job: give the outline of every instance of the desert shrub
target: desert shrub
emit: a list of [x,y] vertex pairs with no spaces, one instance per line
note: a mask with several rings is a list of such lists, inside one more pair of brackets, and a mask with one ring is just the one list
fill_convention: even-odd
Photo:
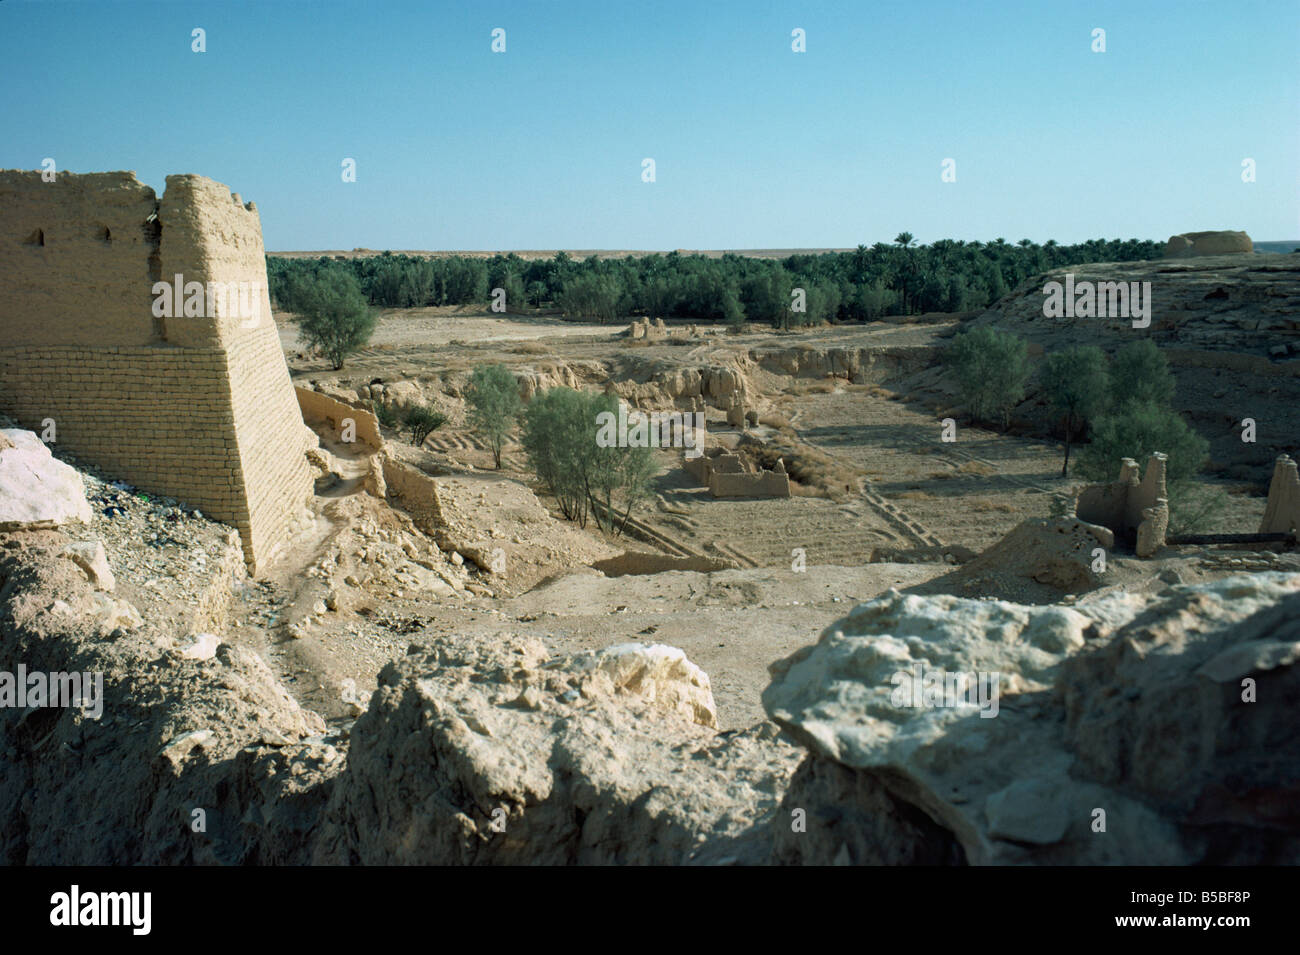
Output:
[[466,399],[469,406],[469,422],[487,443],[493,454],[496,468],[500,470],[502,448],[506,438],[514,427],[522,406],[518,384],[513,374],[502,364],[477,367],[472,374],[466,392]]
[[1174,411],[1151,403],[1129,400],[1095,420],[1091,443],[1081,450],[1078,457],[1078,471],[1090,480],[1111,481],[1118,475],[1120,462],[1125,458],[1132,458],[1142,466],[1150,452],[1160,451],[1168,454],[1167,475],[1170,482],[1188,478],[1199,471],[1208,454],[1208,442],[1198,434]]
[[[655,465],[650,448],[599,447],[596,438],[599,427],[598,416],[603,412],[618,413],[618,402],[615,396],[582,392],[559,386],[540,393],[525,407],[522,444],[537,477],[555,497],[566,517],[585,527],[590,516],[602,530],[621,533],[634,507],[648,496]],[[617,506],[624,508],[621,520],[616,515]]]
[[1188,479],[1167,482],[1167,489],[1170,512],[1168,533],[1174,535],[1218,532],[1222,530],[1223,519],[1229,506],[1229,495],[1222,488]]
[[418,447],[422,446],[427,436],[446,422],[446,416],[427,405],[413,404],[405,409],[402,415],[402,424],[414,444]]
[[1132,401],[1147,402],[1163,407],[1169,405],[1175,394],[1175,380],[1165,357],[1151,339],[1139,339],[1124,346],[1117,352],[1111,366],[1112,396],[1116,406]]
[[966,407],[976,421],[1000,420],[1003,429],[1007,426],[1011,409],[1023,399],[1029,371],[1026,342],[1016,336],[986,326],[957,335],[944,354],[945,364],[955,373]]
[[394,406],[381,400],[377,399],[370,402],[370,406],[381,426],[395,430],[399,428],[402,420],[400,411]]
[[294,285],[289,295],[296,318],[305,340],[329,360],[335,370],[341,369],[347,357],[363,346],[374,331],[375,318],[357,281],[350,273],[341,269],[322,269],[312,279],[304,279]]
[[1097,346],[1076,346],[1059,351],[1047,356],[1040,370],[1040,379],[1050,408],[1062,418],[1065,438],[1065,451],[1061,477],[1067,477],[1072,439],[1077,431],[1098,417],[1105,409],[1110,399],[1110,379],[1104,354]]

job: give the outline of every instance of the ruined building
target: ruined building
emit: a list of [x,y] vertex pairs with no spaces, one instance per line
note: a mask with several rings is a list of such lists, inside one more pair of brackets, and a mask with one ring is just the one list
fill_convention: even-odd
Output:
[[1126,540],[1132,543],[1138,557],[1151,557],[1165,544],[1169,518],[1168,497],[1166,487],[1167,455],[1156,452],[1150,455],[1141,480],[1137,462],[1130,458],[1123,458],[1119,478],[1112,483],[1088,485],[1079,492],[1075,505],[1075,514],[1080,520],[1109,529],[1118,540]]
[[[259,217],[255,207],[217,182],[195,175],[168,175],[162,200],[130,172],[61,174],[47,183],[38,172],[0,171],[0,410],[42,435],[52,430],[56,444],[143,490],[177,497],[239,530],[247,560],[256,569],[283,547],[310,500],[312,479],[304,456],[304,427],[271,314]],[[186,297],[160,309],[155,284],[181,281]],[[246,299],[239,308],[235,288],[245,289]]]

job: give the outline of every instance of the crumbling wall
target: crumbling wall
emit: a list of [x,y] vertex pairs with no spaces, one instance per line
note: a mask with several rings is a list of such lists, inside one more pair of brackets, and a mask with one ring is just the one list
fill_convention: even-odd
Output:
[[737,474],[715,473],[711,478],[709,486],[712,497],[790,497],[790,488],[788,475],[783,471],[764,471],[759,473],[745,473]]
[[1285,533],[1300,534],[1300,475],[1296,462],[1284,454],[1277,457],[1269,489],[1265,511],[1259,533]]
[[[199,176],[169,176],[162,201],[131,173],[61,174],[45,183],[37,172],[0,171],[0,206],[5,212],[0,240],[0,407],[24,426],[43,434],[45,419],[55,422],[54,441],[86,460],[143,489],[180,498],[240,531],[245,557],[252,568],[273,558],[287,541],[311,494],[311,474],[305,459],[302,423],[271,315],[259,218],[253,204],[243,205],[225,186]],[[173,302],[174,317],[154,317],[154,282],[173,282],[178,273],[184,282],[245,283],[254,292],[252,316],[229,309],[185,317],[181,302]]]
[[742,456],[733,453],[715,449],[697,458],[684,458],[683,465],[686,471],[702,485],[708,487],[713,497],[790,497],[789,478],[782,461],[778,460],[775,468],[770,471],[749,471]]
[[304,420],[309,422],[315,420],[327,422],[330,428],[340,434],[343,429],[343,422],[348,419],[354,421],[356,440],[376,451],[383,449],[384,442],[377,418],[372,412],[349,405],[330,396],[308,388],[296,386],[295,391],[299,407]]
[[1149,557],[1164,546],[1169,515],[1166,482],[1167,455],[1155,451],[1149,456],[1145,472],[1139,481],[1137,462],[1130,458],[1123,459],[1118,479],[1112,483],[1088,485],[1078,492],[1073,512],[1080,520],[1109,529],[1117,538],[1133,542],[1138,557]]
[[388,499],[411,516],[417,527],[425,533],[435,537],[444,524],[435,480],[414,467],[381,455],[384,481]]

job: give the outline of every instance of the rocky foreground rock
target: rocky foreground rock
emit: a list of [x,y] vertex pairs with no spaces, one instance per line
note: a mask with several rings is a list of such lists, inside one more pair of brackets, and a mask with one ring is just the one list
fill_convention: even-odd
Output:
[[[1208,585],[1176,587],[1159,595],[1118,593],[1072,607],[1029,607],[997,601],[890,594],[860,606],[825,631],[818,643],[772,665],[773,682],[763,696],[769,715],[810,750],[783,801],[786,810],[807,807],[807,833],[778,832],[776,860],[804,864],[964,861],[973,864],[1295,864],[1300,861],[1300,740],[1292,730],[1300,683],[1300,575],[1273,574],[1234,577]],[[986,676],[999,692],[945,696],[942,687],[923,678],[935,674]],[[913,674],[922,674],[923,693],[903,696]]]
[[[859,606],[812,645],[776,664],[764,702],[774,721],[739,732],[718,732],[708,677],[675,649],[624,643],[599,652],[552,658],[538,641],[503,631],[489,641],[458,637],[419,644],[386,668],[364,714],[341,735],[295,701],[256,654],[212,638],[170,641],[129,618],[108,630],[94,616],[95,585],[56,530],[0,534],[0,670],[103,672],[102,716],[75,708],[0,708],[0,858],[12,864],[579,863],[1100,863],[1300,862],[1299,747],[1291,716],[1300,691],[1300,575],[1260,574],[1151,594],[1117,594],[1067,607],[889,594]],[[986,676],[983,705],[901,706],[897,674],[931,669]]]

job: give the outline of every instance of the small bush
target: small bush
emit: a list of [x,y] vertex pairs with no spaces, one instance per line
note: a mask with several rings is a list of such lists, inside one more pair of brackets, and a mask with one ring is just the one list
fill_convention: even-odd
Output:
[[1218,532],[1223,529],[1221,525],[1230,503],[1227,492],[1216,486],[1203,484],[1187,479],[1168,482],[1167,487],[1170,512],[1168,533],[1174,535]]
[[501,452],[506,438],[514,427],[522,406],[518,384],[513,374],[502,364],[477,367],[472,374],[466,392],[470,423],[487,443],[493,454],[496,468],[501,469]]
[[370,401],[370,406],[381,426],[395,430],[401,425],[401,415],[398,409],[392,405],[378,399]]
[[412,405],[405,410],[402,415],[402,424],[409,435],[413,443],[418,447],[422,446],[429,434],[443,425],[447,421],[446,416],[430,407],[423,405]]

